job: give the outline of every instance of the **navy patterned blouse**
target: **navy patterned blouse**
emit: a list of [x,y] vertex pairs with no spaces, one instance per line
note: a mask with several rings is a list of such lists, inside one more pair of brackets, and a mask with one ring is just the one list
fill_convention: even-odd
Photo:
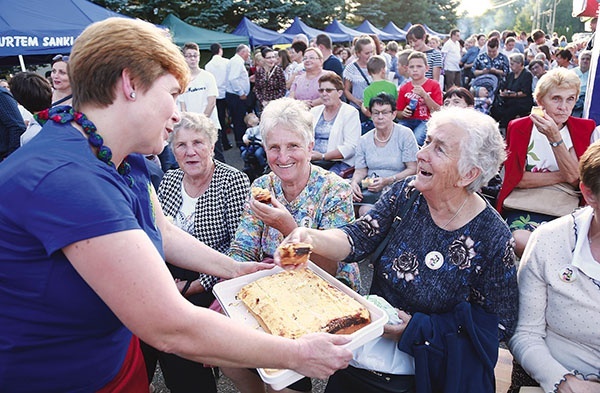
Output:
[[[465,226],[453,231],[444,230],[437,226],[431,217],[425,198],[420,194],[401,222],[378,261],[374,261],[374,274],[370,293],[384,297],[393,306],[410,313],[420,312],[428,314],[450,312],[458,303],[466,300],[481,305],[486,311],[496,313],[499,318],[499,339],[506,342],[514,332],[518,311],[518,293],[512,236],[506,224],[495,210],[489,205]],[[345,261],[357,261],[372,253],[391,228],[392,222],[413,192],[418,192],[410,183],[413,177],[397,183],[377,202],[369,213],[354,223],[341,228],[347,234],[352,245],[352,251]]]

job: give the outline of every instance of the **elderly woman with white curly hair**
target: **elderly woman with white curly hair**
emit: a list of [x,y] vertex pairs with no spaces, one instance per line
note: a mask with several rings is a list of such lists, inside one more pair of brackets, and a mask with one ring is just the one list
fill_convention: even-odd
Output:
[[[493,383],[493,366],[497,357],[498,339],[505,341],[512,336],[516,323],[518,296],[512,238],[507,226],[497,212],[476,192],[492,178],[505,158],[504,143],[496,124],[491,118],[472,109],[450,108],[434,114],[428,124],[427,138],[423,147],[417,154],[417,174],[393,185],[364,217],[342,228],[319,231],[300,227],[289,235],[285,242],[303,241],[313,244],[313,253],[327,260],[357,261],[370,254],[389,238],[378,260],[373,261],[374,273],[370,293],[383,298],[395,308],[401,323],[385,325],[384,334],[366,357],[356,352],[350,368],[336,372],[330,379],[326,392],[360,391],[365,392],[414,392],[419,383],[419,364],[404,350],[403,339],[425,317],[433,320],[442,314],[452,312],[460,303],[479,309],[497,319],[487,328],[493,343],[489,351],[492,361],[490,369],[483,370]],[[461,391],[468,392],[494,391],[470,385],[484,379],[482,375],[461,381]],[[373,356],[385,353],[390,355],[375,365],[371,360]],[[393,225],[397,218],[401,218],[401,224]]]

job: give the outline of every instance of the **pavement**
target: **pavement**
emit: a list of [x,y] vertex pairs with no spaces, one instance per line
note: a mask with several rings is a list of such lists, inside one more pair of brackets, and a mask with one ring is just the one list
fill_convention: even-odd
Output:
[[[362,287],[360,293],[364,294],[368,293],[373,272],[372,266],[366,262],[364,262],[359,264],[361,273]],[[243,161],[240,156],[238,148],[233,148],[224,152],[226,163],[240,170],[243,168]],[[217,389],[219,393],[235,393],[239,392],[233,384],[226,376],[221,375],[218,380]],[[153,380],[152,384],[154,387],[154,393],[170,393],[170,391],[165,385],[163,377],[159,367],[158,367]],[[313,387],[312,393],[320,393],[324,392],[327,380],[312,379]],[[229,139],[233,142],[233,135],[229,134]],[[202,388],[200,385],[197,390],[202,393]]]

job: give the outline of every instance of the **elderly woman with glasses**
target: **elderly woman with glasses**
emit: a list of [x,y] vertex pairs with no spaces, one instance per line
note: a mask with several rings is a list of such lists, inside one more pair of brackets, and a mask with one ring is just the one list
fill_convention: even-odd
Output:
[[323,56],[321,52],[318,48],[310,47],[304,53],[303,61],[305,72],[296,77],[290,88],[290,92],[289,97],[303,101],[311,108],[323,103],[318,90],[319,88],[319,78],[329,71],[323,70]]
[[286,96],[286,83],[284,71],[278,64],[279,55],[277,51],[269,47],[265,47],[261,51],[263,58],[262,67],[258,68],[255,75],[254,91],[258,101],[260,112],[271,101]]
[[52,107],[60,105],[71,105],[72,99],[72,94],[68,71],[68,66],[69,56],[65,56],[58,54],[52,60],[51,78],[53,87]]
[[418,145],[411,129],[393,122],[396,115],[396,103],[393,97],[386,93],[381,93],[371,99],[369,107],[375,127],[360,138],[356,151],[355,170],[351,183],[354,203],[358,206],[358,212],[360,216],[364,215],[387,189],[396,182],[416,173],[416,155],[418,151]]
[[311,161],[317,165],[321,166],[339,175],[345,170],[353,166],[356,146],[361,134],[361,127],[358,110],[340,100],[343,94],[343,81],[339,75],[332,73],[327,73],[319,78],[319,91],[323,104],[311,109],[314,120],[314,134],[315,144],[311,156]]

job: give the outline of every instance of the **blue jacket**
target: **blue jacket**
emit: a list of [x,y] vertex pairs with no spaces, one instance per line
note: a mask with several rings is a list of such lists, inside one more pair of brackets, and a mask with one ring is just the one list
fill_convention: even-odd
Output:
[[416,393],[495,393],[494,369],[498,356],[498,319],[496,315],[485,312],[484,310],[465,301],[458,304],[452,312],[428,315],[420,313],[414,314],[402,336],[398,344],[399,349],[413,356],[415,360]]

